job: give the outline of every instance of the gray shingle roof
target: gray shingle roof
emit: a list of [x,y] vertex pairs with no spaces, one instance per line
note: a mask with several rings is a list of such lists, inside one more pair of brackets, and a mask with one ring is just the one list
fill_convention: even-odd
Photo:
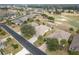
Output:
[[69,48],[69,50],[72,50],[79,51],[79,34],[74,36],[71,44]]
[[63,39],[64,39],[68,40],[71,34],[65,31],[61,30],[59,30],[55,31],[54,33],[52,33],[46,37],[52,38]]

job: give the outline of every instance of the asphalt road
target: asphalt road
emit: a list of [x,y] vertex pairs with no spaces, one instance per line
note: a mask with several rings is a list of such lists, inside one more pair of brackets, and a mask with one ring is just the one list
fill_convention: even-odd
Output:
[[34,55],[46,55],[46,53],[45,53],[36,47],[26,40],[21,36],[15,32],[10,28],[6,25],[4,24],[0,24],[0,28],[1,27],[4,29],[11,35],[21,44],[23,45],[21,46],[23,46]]

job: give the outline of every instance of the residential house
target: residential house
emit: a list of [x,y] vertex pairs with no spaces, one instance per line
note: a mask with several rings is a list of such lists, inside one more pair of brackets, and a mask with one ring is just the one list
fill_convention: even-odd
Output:
[[69,49],[70,50],[79,51],[79,34],[78,34],[74,36],[70,46]]
[[47,31],[51,30],[51,28],[45,25],[40,25],[35,27],[36,31],[36,34],[37,36],[42,35],[43,36]]
[[68,40],[71,34],[72,33],[67,32],[63,30],[56,30],[55,32],[50,34],[51,35],[46,36],[49,38],[55,38],[60,39],[58,40],[64,39]]
[[18,20],[13,20],[13,22],[17,25],[21,25],[23,22],[24,21]]

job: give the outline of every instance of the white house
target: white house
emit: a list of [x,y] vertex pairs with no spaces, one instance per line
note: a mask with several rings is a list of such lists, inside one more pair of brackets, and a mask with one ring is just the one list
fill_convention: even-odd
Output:
[[40,35],[44,35],[47,31],[51,30],[51,28],[45,25],[40,25],[35,27],[36,31],[36,35],[39,36]]

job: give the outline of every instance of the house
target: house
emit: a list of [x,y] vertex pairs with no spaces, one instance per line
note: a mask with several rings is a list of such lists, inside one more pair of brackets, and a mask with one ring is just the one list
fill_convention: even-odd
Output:
[[70,46],[69,49],[70,50],[72,50],[79,51],[79,34],[78,34],[74,36]]
[[13,20],[13,24],[14,22],[16,25],[20,25],[24,22],[23,21],[19,20]]
[[70,33],[63,30],[57,30],[53,33],[52,33],[46,37],[51,38],[55,38],[60,39],[58,40],[64,39],[68,40],[71,34]]
[[19,24],[20,25],[25,21],[27,20],[27,16],[23,16],[23,17],[18,18],[12,21],[17,25]]
[[28,18],[31,18],[35,16],[35,14],[32,15],[32,14],[28,15],[25,15],[14,20],[12,21],[16,24],[20,24],[21,25],[25,20],[26,22]]
[[38,13],[39,14],[43,13],[44,10],[41,8],[34,8],[34,12]]
[[36,34],[37,36],[42,35],[43,36],[47,31],[51,30],[51,28],[45,25],[40,25],[35,27],[36,31]]

